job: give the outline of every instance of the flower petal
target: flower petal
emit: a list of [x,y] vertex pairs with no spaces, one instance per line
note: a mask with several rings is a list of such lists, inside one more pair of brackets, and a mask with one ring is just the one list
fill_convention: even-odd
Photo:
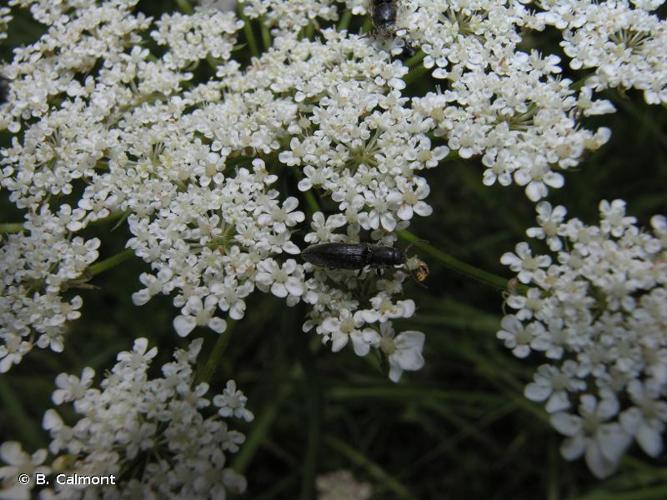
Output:
[[173,321],[173,325],[178,335],[182,337],[186,337],[196,326],[196,320],[193,316],[189,316],[179,315]]

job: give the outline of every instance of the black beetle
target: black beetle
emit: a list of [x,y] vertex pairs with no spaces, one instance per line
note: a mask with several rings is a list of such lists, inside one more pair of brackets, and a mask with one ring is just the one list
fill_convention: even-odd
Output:
[[379,268],[405,264],[412,276],[421,287],[429,274],[429,269],[426,263],[415,257],[413,263],[407,263],[406,254],[402,249],[387,246],[373,245],[366,243],[322,243],[307,247],[301,253],[304,260],[314,265],[334,269],[356,269],[360,271],[367,266]]
[[386,34],[392,31],[396,20],[397,8],[395,0],[372,0],[372,20],[376,30],[382,34]]
[[310,263],[318,266],[339,269],[362,269],[367,266],[378,267],[384,267],[405,264],[405,254],[401,249],[387,246],[372,245],[367,243],[322,243],[307,247],[302,252],[303,259]]

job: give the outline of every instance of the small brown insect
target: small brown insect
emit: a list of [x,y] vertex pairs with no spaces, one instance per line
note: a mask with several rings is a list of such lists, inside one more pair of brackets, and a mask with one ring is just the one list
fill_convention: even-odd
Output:
[[429,274],[429,268],[427,264],[416,256],[413,256],[405,260],[405,266],[414,280],[420,285],[428,278]]
[[517,295],[519,286],[519,282],[516,278],[512,278],[508,281],[507,286],[507,293],[510,295]]
[[427,264],[423,261],[417,258],[417,266],[414,271],[414,276],[418,283],[422,283],[428,278],[429,274],[429,268]]

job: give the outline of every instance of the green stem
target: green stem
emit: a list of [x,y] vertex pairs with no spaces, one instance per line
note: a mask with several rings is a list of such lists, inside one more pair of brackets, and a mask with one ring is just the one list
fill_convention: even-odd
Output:
[[315,27],[314,21],[311,21],[306,27],[304,33],[306,38],[311,39],[313,38]]
[[559,496],[559,467],[560,459],[558,455],[558,446],[553,438],[548,442],[547,475],[546,493],[545,498],[548,500],[558,500]]
[[43,434],[41,429],[27,413],[15,393],[9,385],[6,377],[0,377],[0,401],[5,412],[9,418],[8,422],[13,422],[16,429],[20,435],[21,441],[34,449],[45,447],[42,438]]
[[417,66],[412,68],[403,78],[406,84],[408,85],[412,83],[420,78],[431,70],[427,68],[422,65]]
[[191,14],[193,13],[193,9],[188,0],[176,0],[176,3],[178,7],[183,13],[187,14]]
[[477,268],[458,259],[424,242],[408,231],[404,230],[398,232],[399,237],[415,246],[429,255],[435,258],[446,267],[458,273],[495,288],[502,290],[507,288],[508,281],[507,279]]
[[227,327],[225,331],[220,334],[205,364],[195,378],[198,384],[204,382],[209,383],[213,378],[231,338],[236,321],[229,319],[227,322]]
[[421,314],[411,319],[418,325],[431,326],[446,326],[454,329],[482,333],[486,334],[496,332],[500,323],[500,319],[492,317],[479,317],[457,316],[447,316],[425,315]]
[[347,29],[351,20],[352,16],[351,10],[347,9],[346,9],[342,16],[340,21],[337,27],[337,31],[342,31]]
[[314,358],[307,348],[307,343],[302,341],[303,352],[301,354],[301,362],[304,372],[304,379],[306,391],[306,404],[308,423],[306,452],[303,461],[303,470],[301,487],[300,500],[308,500],[314,497],[315,479],[318,467],[318,453],[321,445],[322,391],[318,378],[318,372],[315,366]]
[[289,394],[292,389],[292,381],[300,372],[297,365],[291,369],[290,378],[284,381],[278,388],[274,397],[272,397],[270,402],[262,411],[259,417],[253,424],[250,434],[233,461],[232,468],[239,473],[243,473],[255,455],[268,434],[271,427],[277,416],[279,408],[283,401]]
[[375,463],[371,461],[358,451],[339,439],[330,436],[325,439],[327,445],[342,455],[348,460],[366,471],[371,476],[384,486],[393,492],[397,498],[409,500],[414,500],[406,487],[394,478]]
[[239,5],[239,15],[244,23],[243,30],[246,37],[251,54],[254,58],[259,56],[259,52],[258,48],[250,22],[246,15],[243,12],[243,7]]
[[24,232],[25,230],[23,223],[0,223],[0,234],[15,233]]
[[450,403],[454,405],[466,403],[473,404],[486,402],[501,403],[505,400],[504,395],[479,391],[475,392],[431,389],[398,386],[364,387],[333,386],[327,392],[328,399],[339,401],[362,400],[360,401],[379,400],[398,402],[407,401],[419,404],[438,401]]
[[89,226],[105,225],[111,222],[117,221],[122,219],[126,217],[127,212],[121,211],[113,211],[106,217],[91,222]]
[[312,213],[315,213],[321,211],[321,210],[317,201],[315,197],[311,191],[306,191],[304,194],[305,199],[308,206]]
[[362,25],[361,29],[361,33],[370,33],[373,28],[373,24],[370,18],[366,16],[366,18]]
[[585,84],[589,79],[589,75],[585,77],[581,78],[570,85],[570,88],[574,90],[580,90]]
[[210,55],[209,54],[206,58],[207,66],[208,64],[209,68],[215,72],[217,69],[219,65],[217,61]]
[[652,500],[667,497],[667,485],[660,485],[656,486],[643,486],[633,491],[613,493],[607,490],[600,488],[583,496],[577,497],[577,500]]
[[271,39],[271,35],[270,32],[263,19],[260,19],[261,33],[262,40],[265,50],[271,49],[270,48],[272,43]]
[[87,275],[91,278],[101,273],[113,268],[117,266],[134,255],[134,251],[131,249],[127,249],[114,255],[89,267],[87,270]]
[[411,57],[406,60],[404,64],[410,68],[412,68],[417,64],[421,62],[425,57],[425,53],[421,50],[417,52]]

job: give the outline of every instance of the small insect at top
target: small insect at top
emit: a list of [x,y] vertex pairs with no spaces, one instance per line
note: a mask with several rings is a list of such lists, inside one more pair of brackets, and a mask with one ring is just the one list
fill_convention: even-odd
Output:
[[390,33],[393,30],[397,14],[397,6],[395,0],[372,0],[372,7],[371,12],[372,16],[372,20],[376,30],[382,34]]

